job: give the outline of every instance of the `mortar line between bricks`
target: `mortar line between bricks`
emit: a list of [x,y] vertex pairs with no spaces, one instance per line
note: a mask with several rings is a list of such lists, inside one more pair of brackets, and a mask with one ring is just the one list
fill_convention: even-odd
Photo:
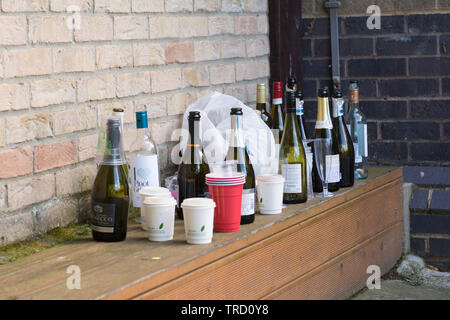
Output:
[[[83,19],[83,17],[118,17],[131,17],[135,16],[152,18],[153,17],[173,17],[177,18],[190,17],[204,17],[208,18],[211,17],[224,16],[228,17],[230,16],[234,17],[259,16],[268,16],[268,10],[255,12],[245,11],[228,12],[219,10],[220,11],[188,11],[170,12],[166,11],[162,12],[134,12],[136,11],[122,12],[90,11],[80,11],[79,13]],[[7,12],[3,11],[0,11],[2,16],[13,16],[24,15],[32,17],[50,17],[59,16],[68,17],[73,14],[66,11],[14,11]]]
[[[216,60],[212,60],[196,61],[184,63],[176,63],[160,65],[144,66],[146,65],[133,67],[129,66],[120,68],[120,67],[90,71],[81,71],[69,72],[55,73],[43,75],[32,75],[21,77],[7,78],[0,81],[0,83],[19,84],[24,82],[31,83],[39,80],[66,79],[74,81],[77,86],[77,80],[96,78],[103,75],[112,75],[116,77],[121,74],[130,74],[144,72],[160,71],[176,69],[181,69],[182,72],[185,68],[200,67],[204,66],[209,67],[223,65],[229,65],[244,62],[256,62],[268,61],[269,55],[266,54],[254,57],[240,57],[224,58]],[[153,94],[159,93],[158,91]]]
[[173,43],[203,41],[217,41],[241,39],[244,40],[253,40],[256,38],[267,38],[269,33],[263,33],[257,32],[255,33],[246,34],[227,33],[211,35],[207,35],[187,37],[173,37],[151,38],[125,39],[92,40],[85,41],[81,41],[47,42],[29,43],[17,45],[0,45],[0,49],[7,50],[7,51],[40,48],[52,48],[59,49],[79,47],[94,47],[106,45],[114,45],[137,44],[145,43],[150,44]]
[[450,234],[445,234],[427,233],[411,233],[411,237],[413,237],[423,239],[435,238],[436,239],[450,239]]

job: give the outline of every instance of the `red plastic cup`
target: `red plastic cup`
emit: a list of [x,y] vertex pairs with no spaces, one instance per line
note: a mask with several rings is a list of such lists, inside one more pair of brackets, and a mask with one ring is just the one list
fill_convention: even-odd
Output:
[[208,186],[211,197],[217,205],[214,211],[214,231],[219,232],[232,232],[239,231],[241,216],[241,207],[243,188],[243,183],[236,185],[210,185]]
[[214,211],[214,232],[232,232],[239,231],[240,227],[241,213],[241,207],[243,188],[246,178],[242,177],[236,181],[235,177],[211,177],[213,174],[208,174],[206,178],[206,183],[208,186],[210,196],[216,204]]

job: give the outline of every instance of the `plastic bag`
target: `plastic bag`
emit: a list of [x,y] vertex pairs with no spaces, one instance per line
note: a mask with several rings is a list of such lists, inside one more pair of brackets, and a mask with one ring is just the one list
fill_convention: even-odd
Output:
[[183,118],[180,147],[181,151],[185,148],[189,137],[188,126],[188,116],[190,111],[199,111],[201,115],[200,126],[203,148],[208,164],[223,162],[228,149],[228,142],[231,131],[231,123],[230,114],[231,108],[241,107],[243,112],[243,123],[244,139],[250,159],[254,169],[255,175],[278,173],[278,160],[275,155],[275,141],[271,130],[262,120],[253,109],[247,106],[237,99],[231,96],[222,94],[217,92],[213,92],[199,99],[187,108]]

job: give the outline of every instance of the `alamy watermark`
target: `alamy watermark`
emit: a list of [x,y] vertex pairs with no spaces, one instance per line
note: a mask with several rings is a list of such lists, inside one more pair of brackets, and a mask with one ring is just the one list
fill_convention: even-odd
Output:
[[367,288],[371,290],[374,289],[381,289],[381,271],[379,266],[377,265],[369,265],[366,270],[367,275],[368,274],[372,274],[367,278],[366,284]]
[[367,18],[366,24],[368,29],[370,30],[377,29],[381,29],[381,10],[379,6],[375,5],[370,5],[367,9],[366,13],[371,15]]
[[66,270],[67,275],[68,274],[72,274],[67,278],[66,283],[66,285],[67,289],[72,290],[76,289],[79,290],[81,289],[81,270],[79,266],[77,265],[70,265]]

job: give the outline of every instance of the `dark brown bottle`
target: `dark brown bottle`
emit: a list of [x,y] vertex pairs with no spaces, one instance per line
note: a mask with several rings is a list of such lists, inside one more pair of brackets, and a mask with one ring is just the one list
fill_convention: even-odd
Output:
[[208,187],[206,184],[205,177],[209,172],[209,167],[204,156],[200,136],[200,112],[194,111],[189,113],[189,140],[178,169],[178,200],[177,217],[183,220],[183,209],[180,207],[184,199],[195,197],[204,197],[208,196]]

